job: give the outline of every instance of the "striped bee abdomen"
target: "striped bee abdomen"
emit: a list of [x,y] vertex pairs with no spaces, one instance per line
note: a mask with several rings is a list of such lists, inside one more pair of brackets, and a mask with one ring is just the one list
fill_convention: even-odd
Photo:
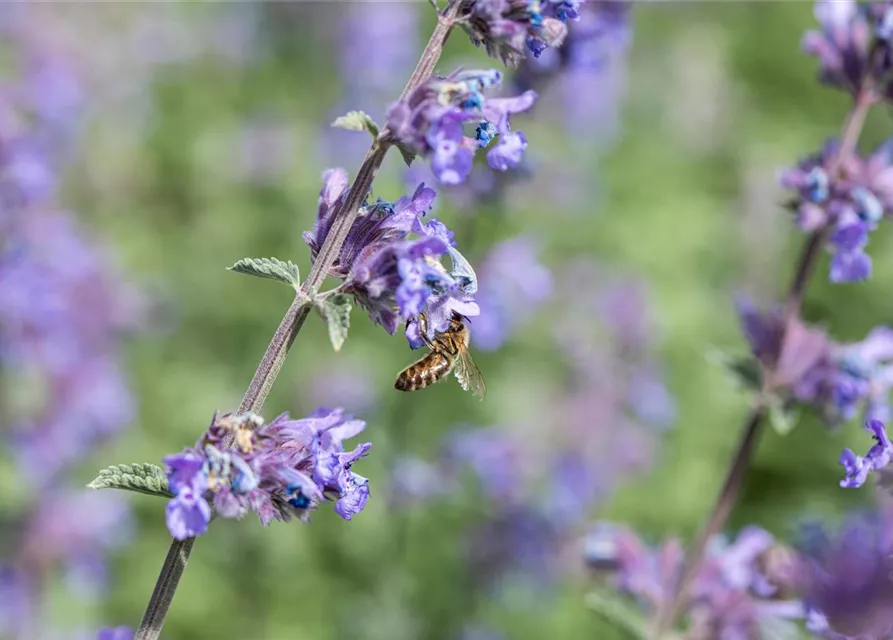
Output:
[[413,391],[425,388],[445,378],[452,369],[453,361],[441,352],[433,351],[398,374],[394,387],[402,391]]

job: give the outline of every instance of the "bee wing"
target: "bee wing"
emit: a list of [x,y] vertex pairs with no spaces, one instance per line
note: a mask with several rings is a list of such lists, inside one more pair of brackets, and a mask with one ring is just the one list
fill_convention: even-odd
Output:
[[486,385],[482,373],[474,362],[468,350],[460,348],[454,369],[454,374],[463,390],[471,392],[483,400],[486,394]]

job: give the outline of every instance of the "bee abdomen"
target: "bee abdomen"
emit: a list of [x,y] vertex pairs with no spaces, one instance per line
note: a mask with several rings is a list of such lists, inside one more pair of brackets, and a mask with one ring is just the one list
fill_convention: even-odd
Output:
[[450,372],[451,364],[448,358],[439,352],[432,352],[414,364],[408,367],[398,375],[394,385],[396,389],[403,391],[413,391],[425,388],[444,378]]

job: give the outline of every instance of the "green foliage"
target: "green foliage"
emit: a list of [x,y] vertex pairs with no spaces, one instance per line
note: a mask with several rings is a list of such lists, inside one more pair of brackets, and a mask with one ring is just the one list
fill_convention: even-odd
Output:
[[246,258],[239,261],[227,269],[235,272],[274,280],[288,284],[297,290],[301,285],[298,267],[289,261],[284,262],[276,258]]
[[169,498],[174,496],[168,488],[168,482],[165,472],[159,466],[149,463],[135,463],[129,464],[113,465],[101,470],[96,478],[87,485],[90,489],[116,489]]
[[350,296],[345,294],[336,294],[327,298],[315,301],[314,305],[327,324],[329,339],[335,351],[340,351],[348,335],[350,324],[350,316],[352,305]]
[[332,124],[333,127],[356,131],[366,131],[375,139],[379,134],[379,126],[369,115],[362,111],[351,111],[346,114],[337,118]]

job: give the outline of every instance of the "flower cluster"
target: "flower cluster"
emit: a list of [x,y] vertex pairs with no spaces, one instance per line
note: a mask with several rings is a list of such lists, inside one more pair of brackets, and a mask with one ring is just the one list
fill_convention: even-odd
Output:
[[484,45],[489,56],[503,60],[506,65],[514,65],[524,58],[527,51],[538,57],[549,47],[559,47],[567,34],[567,22],[579,19],[581,0],[462,0],[459,9],[460,23],[476,46]]
[[[488,148],[487,159],[489,166],[500,171],[518,167],[528,143],[523,133],[511,131],[510,116],[527,110],[535,103],[536,92],[528,91],[516,97],[486,98],[483,91],[501,84],[502,74],[497,70],[478,71],[462,70],[445,77],[433,76],[417,88],[403,100],[392,105],[388,112],[388,125],[398,143],[405,152],[430,158],[432,171],[439,181],[448,185],[455,185],[464,181],[471,172],[475,151],[479,148]],[[478,124],[474,138],[466,136],[464,124],[474,122]]]
[[[804,618],[807,610],[801,601],[790,597],[790,591],[797,581],[796,561],[788,558],[769,533],[757,527],[751,527],[740,532],[733,542],[720,537],[713,539],[688,592],[682,608],[687,624],[686,638],[693,640],[711,640],[715,638],[758,638],[771,628],[781,637],[780,627],[789,626],[792,620]],[[609,577],[618,590],[637,599],[652,616],[670,604],[683,559],[682,545],[676,540],[667,540],[657,549],[650,548],[631,530],[611,525],[600,525],[586,539],[586,558],[590,566]]]
[[807,232],[830,228],[829,244],[834,256],[831,263],[830,278],[831,282],[857,282],[871,276],[871,259],[865,252],[869,232],[875,229],[883,217],[893,211],[893,142],[884,143],[870,157],[862,158],[855,154],[840,159],[838,143],[831,141],[818,153],[804,160],[797,166],[784,172],[781,177],[782,186],[797,192],[791,207],[796,211],[798,227]]
[[303,419],[291,421],[285,413],[266,426],[257,415],[248,414],[216,416],[195,447],[165,458],[169,487],[174,496],[167,506],[167,524],[172,536],[183,539],[205,533],[213,512],[223,518],[241,518],[249,509],[254,511],[265,526],[275,519],[286,521],[295,516],[303,518],[330,494],[336,496],[335,512],[348,521],[365,507],[369,495],[368,480],[352,471],[352,465],[367,454],[372,444],[360,444],[352,451],[345,451],[343,441],[359,434],[365,427],[365,422],[352,419],[340,409],[320,409]]
[[855,97],[867,89],[871,91],[870,99],[889,98],[891,94],[890,72],[893,67],[890,44],[893,33],[893,14],[888,2],[880,2],[863,5],[853,0],[821,0],[815,3],[815,16],[822,30],[806,32],[801,45],[805,52],[818,58],[820,66],[820,79],[824,83],[844,89]]
[[[343,281],[340,290],[353,295],[358,304],[367,311],[371,320],[393,335],[401,320],[406,322],[406,335],[413,349],[425,343],[420,337],[419,316],[426,315],[428,337],[447,328],[454,313],[467,317],[479,315],[479,307],[474,301],[477,279],[471,266],[455,247],[452,231],[435,219],[423,220],[435,196],[435,191],[421,184],[412,196],[405,196],[392,204],[382,200],[363,206],[328,274]],[[343,170],[333,169],[324,175],[325,185],[320,195],[317,220],[313,232],[305,232],[304,237],[315,259],[343,205],[348,192],[347,177]],[[452,265],[449,272],[441,262],[442,256],[449,256]]]
[[841,344],[834,342],[823,329],[806,325],[795,319],[790,322],[787,332],[783,334],[783,318],[779,311],[766,314],[761,313],[745,300],[740,300],[739,313],[743,330],[754,355],[766,369],[773,372],[772,382],[776,391],[788,391],[792,399],[815,408],[829,424],[835,424],[855,417],[860,408],[864,407],[869,419],[888,420],[891,412],[889,395],[893,385],[893,330],[886,327],[876,327],[861,342]]
[[799,578],[808,608],[806,624],[808,630],[818,637],[837,640],[890,638],[893,633],[893,565],[893,519],[888,508],[883,508],[876,512],[850,519],[832,536],[822,529],[816,532],[803,554]]

